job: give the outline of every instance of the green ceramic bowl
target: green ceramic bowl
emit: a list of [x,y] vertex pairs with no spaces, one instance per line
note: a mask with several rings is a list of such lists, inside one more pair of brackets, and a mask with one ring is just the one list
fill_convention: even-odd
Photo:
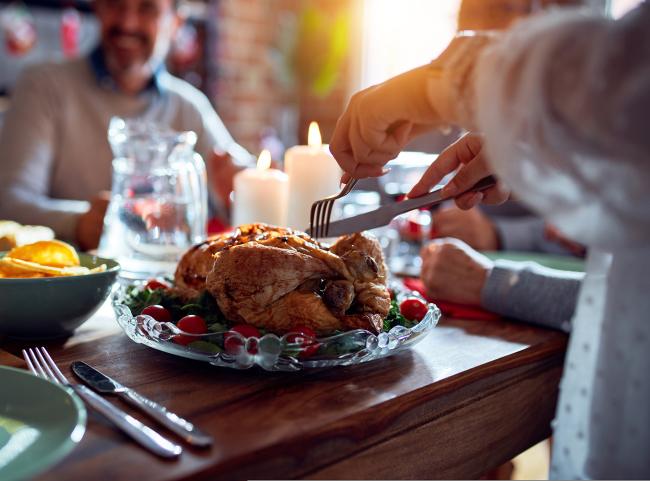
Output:
[[119,270],[119,264],[112,260],[85,254],[79,254],[81,265],[90,269],[106,263],[107,271],[77,276],[25,279],[0,278],[0,335],[12,337],[38,339],[61,337],[69,335],[95,312],[109,295]]

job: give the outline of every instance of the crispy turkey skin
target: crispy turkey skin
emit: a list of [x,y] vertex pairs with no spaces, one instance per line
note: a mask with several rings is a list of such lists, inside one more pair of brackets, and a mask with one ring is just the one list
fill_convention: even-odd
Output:
[[215,299],[226,318],[236,322],[243,322],[281,334],[301,325],[312,328],[319,334],[359,328],[379,332],[390,307],[390,295],[386,286],[386,268],[378,241],[367,234],[354,234],[341,237],[329,249],[304,233],[262,224],[252,224],[240,227],[230,234],[215,236],[189,250],[180,261],[175,276],[176,287],[190,294],[207,289]]

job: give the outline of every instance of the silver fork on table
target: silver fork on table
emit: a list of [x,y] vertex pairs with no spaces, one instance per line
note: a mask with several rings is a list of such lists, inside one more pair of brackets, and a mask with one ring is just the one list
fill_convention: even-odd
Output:
[[182,451],[181,446],[177,445],[104,399],[85,386],[70,383],[60,370],[46,349],[38,348],[23,349],[22,354],[32,373],[39,377],[72,389],[91,406],[111,421],[126,434],[142,446],[159,456],[167,458],[173,458],[179,456]]
[[351,178],[338,194],[333,195],[317,201],[312,204],[310,214],[310,223],[309,234],[316,238],[323,237],[327,237],[333,205],[336,200],[345,196],[352,191],[358,180],[355,178]]

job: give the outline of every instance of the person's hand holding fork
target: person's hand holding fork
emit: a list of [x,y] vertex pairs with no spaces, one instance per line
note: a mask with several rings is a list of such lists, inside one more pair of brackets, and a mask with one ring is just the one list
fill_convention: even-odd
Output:
[[[472,120],[471,116],[473,95],[472,76],[473,65],[481,51],[492,40],[490,35],[461,35],[454,40],[447,49],[433,64],[417,68],[356,94],[339,120],[330,144],[330,150],[345,173],[341,181],[346,182],[351,178],[377,177],[383,174],[385,164],[396,157],[410,139],[426,131],[454,124],[471,128]],[[409,193],[409,198],[425,194],[448,174],[459,169],[444,193],[454,197],[460,193],[468,190],[478,181],[492,173],[484,155],[482,137],[476,134],[468,134],[447,148],[431,166]],[[482,201],[492,203],[503,202],[507,197],[507,192],[497,185],[480,193],[468,193],[457,197],[456,202],[460,208],[467,209]]]

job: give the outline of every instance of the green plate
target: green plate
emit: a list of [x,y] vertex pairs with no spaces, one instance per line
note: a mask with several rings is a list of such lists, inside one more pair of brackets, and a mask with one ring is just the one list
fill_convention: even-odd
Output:
[[11,481],[27,479],[45,470],[66,456],[80,441],[85,431],[86,419],[86,411],[80,399],[68,390],[32,375],[23,370],[0,366],[0,480]]
[[517,252],[484,252],[482,253],[492,260],[507,260],[520,262],[523,261],[530,261],[538,263],[543,266],[554,269],[580,272],[584,272],[585,268],[585,264],[584,260],[569,256],[552,255],[539,253]]

